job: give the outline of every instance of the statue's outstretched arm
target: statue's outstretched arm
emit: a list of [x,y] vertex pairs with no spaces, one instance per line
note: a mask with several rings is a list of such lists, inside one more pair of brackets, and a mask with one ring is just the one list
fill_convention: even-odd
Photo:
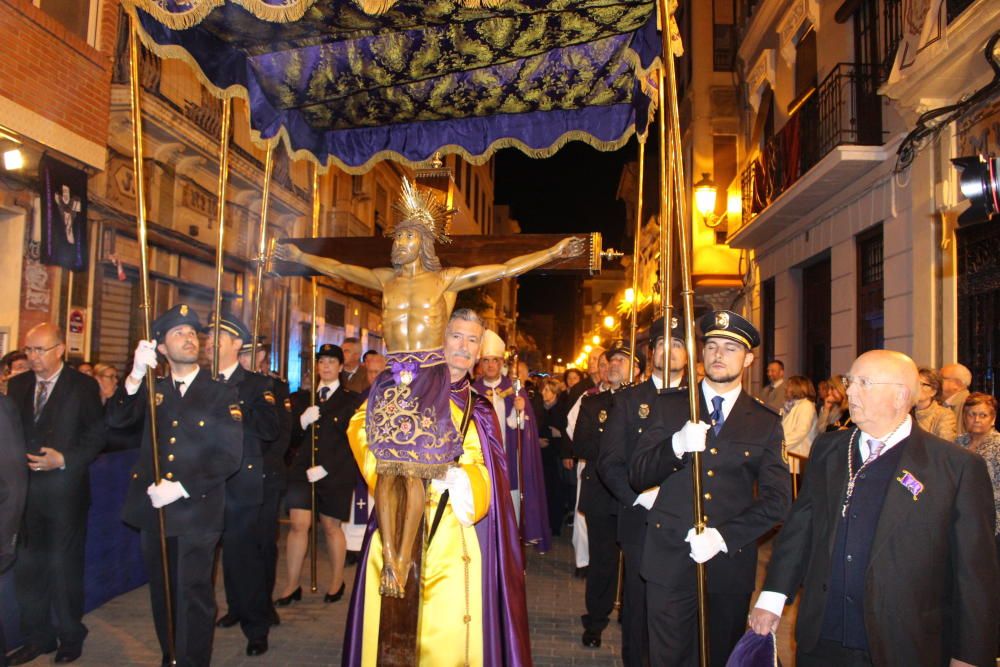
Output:
[[587,246],[585,238],[569,237],[548,249],[512,258],[503,264],[485,265],[461,269],[457,269],[458,273],[451,286],[451,291],[461,291],[503,279],[517,276],[557,259],[575,257],[585,252]]
[[275,249],[274,255],[277,259],[289,262],[295,262],[312,269],[317,272],[331,277],[340,278],[361,286],[380,291],[384,288],[376,270],[354,265],[347,264],[331,258],[322,257],[304,252],[291,243],[279,243]]

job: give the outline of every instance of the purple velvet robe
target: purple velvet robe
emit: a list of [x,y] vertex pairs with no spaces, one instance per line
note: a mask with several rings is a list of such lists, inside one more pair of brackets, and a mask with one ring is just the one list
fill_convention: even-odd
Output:
[[[484,461],[491,479],[491,504],[486,516],[475,525],[482,561],[483,639],[483,665],[501,667],[528,667],[532,666],[525,586],[524,567],[497,418],[491,404],[481,397],[475,397],[472,418],[481,442]],[[343,667],[360,667],[362,656],[366,568],[371,539],[376,527],[375,516],[372,512],[357,569],[346,627],[342,663]],[[451,398],[463,410],[471,396],[468,380],[452,384]]]
[[[523,484],[523,539],[534,546],[539,553],[547,552],[551,546],[551,531],[549,523],[548,510],[536,418],[527,392],[522,388],[518,394],[524,398],[526,423],[521,431],[523,466],[521,473]],[[512,488],[518,490],[517,444],[518,429],[501,424],[506,430],[506,450],[505,454]],[[512,390],[512,381],[507,377],[503,377],[497,387],[491,391],[481,378],[472,385],[478,393],[488,397],[489,391],[511,392],[504,397],[506,415],[510,415],[513,411],[514,396]]]

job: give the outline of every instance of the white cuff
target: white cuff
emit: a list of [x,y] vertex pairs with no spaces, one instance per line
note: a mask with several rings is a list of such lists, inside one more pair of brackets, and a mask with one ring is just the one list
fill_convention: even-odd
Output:
[[768,591],[762,591],[758,597],[755,607],[772,613],[780,617],[784,609],[787,596],[778,592]]
[[135,381],[135,379],[130,375],[125,378],[124,384],[126,391],[129,396],[135,395],[139,390],[141,386],[141,380],[137,381],[134,385],[131,381]]
[[655,502],[659,491],[660,486],[657,486],[646,490],[639,494],[633,504],[633,506],[640,505],[649,511]]
[[466,472],[461,467],[453,467],[448,469],[445,481],[450,492],[449,502],[458,521],[464,526],[468,527],[474,524],[474,502],[471,482]]

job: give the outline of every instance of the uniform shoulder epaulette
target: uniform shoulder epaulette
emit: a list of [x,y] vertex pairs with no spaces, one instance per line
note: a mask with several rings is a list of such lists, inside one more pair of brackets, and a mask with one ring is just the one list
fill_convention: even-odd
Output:
[[755,396],[750,395],[751,398],[761,407],[765,409],[775,415],[779,417],[781,416],[780,413],[769,406],[761,399]]

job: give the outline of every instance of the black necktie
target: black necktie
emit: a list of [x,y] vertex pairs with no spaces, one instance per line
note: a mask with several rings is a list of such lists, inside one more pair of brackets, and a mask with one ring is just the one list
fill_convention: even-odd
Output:
[[716,396],[712,398],[713,408],[714,408],[710,416],[712,420],[714,435],[718,435],[725,421],[725,417],[722,408],[724,400],[722,396]]
[[319,393],[319,397],[321,402],[325,402],[326,401],[330,391],[330,387],[325,386],[320,389]]
[[186,383],[182,380],[175,380],[175,388],[179,395],[183,396],[184,392],[182,390]]

